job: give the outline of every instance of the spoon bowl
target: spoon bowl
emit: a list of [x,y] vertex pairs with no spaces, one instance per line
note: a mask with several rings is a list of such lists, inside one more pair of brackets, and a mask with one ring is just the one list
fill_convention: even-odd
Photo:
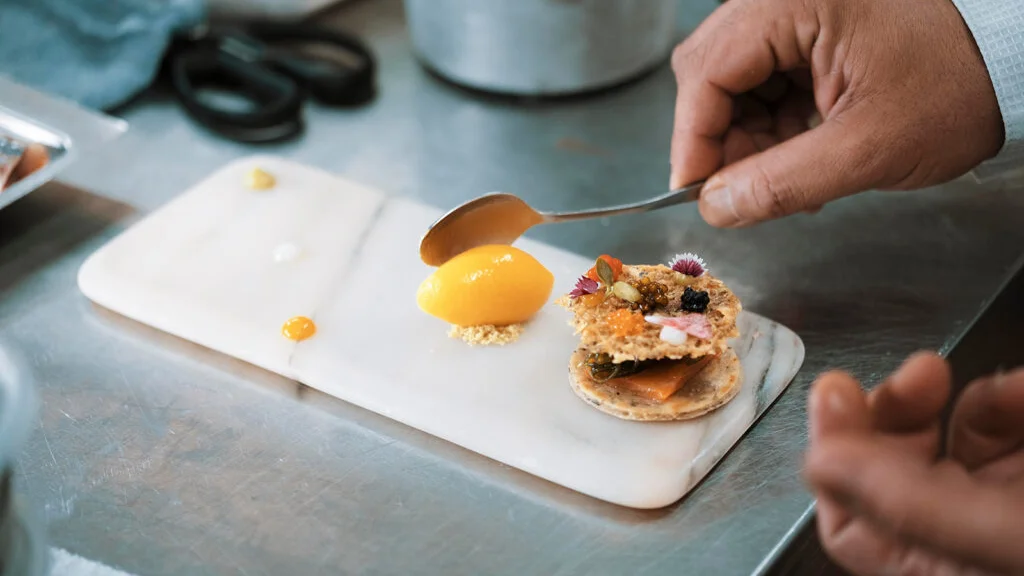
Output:
[[439,266],[455,256],[474,247],[491,244],[511,244],[532,227],[539,224],[564,222],[624,214],[645,212],[682,203],[696,201],[705,181],[700,181],[657,197],[635,203],[603,208],[572,212],[552,213],[539,212],[516,195],[505,193],[491,193],[471,200],[453,209],[436,221],[421,239],[420,253],[422,261],[431,266]]
[[421,240],[420,249],[421,258],[427,265],[438,266],[455,256],[474,247],[491,244],[511,244],[531,227],[544,222],[544,216],[515,195],[503,193],[492,193],[471,200],[455,208],[436,221]]

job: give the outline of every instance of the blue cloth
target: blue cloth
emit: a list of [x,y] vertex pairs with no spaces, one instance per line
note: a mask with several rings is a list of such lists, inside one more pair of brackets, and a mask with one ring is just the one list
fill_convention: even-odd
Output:
[[173,34],[201,23],[206,15],[205,0],[0,0],[0,72],[16,81],[49,93],[62,96],[94,109],[107,110],[125,102],[146,88],[154,80],[164,53]]

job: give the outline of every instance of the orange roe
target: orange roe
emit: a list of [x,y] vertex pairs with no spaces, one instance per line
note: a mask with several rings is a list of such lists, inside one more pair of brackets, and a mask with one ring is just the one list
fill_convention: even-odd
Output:
[[586,308],[594,308],[602,304],[605,299],[605,293],[602,289],[597,292],[592,294],[588,294],[580,297],[579,300]]
[[[621,275],[623,266],[622,261],[606,254],[599,256],[599,257],[609,264],[613,272],[613,281],[617,281]],[[596,266],[589,268],[587,273],[587,277],[596,282],[600,282],[601,281],[597,273]]]
[[607,320],[609,324],[613,329],[616,336],[621,337],[636,335],[642,333],[646,321],[642,315],[634,311],[627,309],[619,309],[609,314]]

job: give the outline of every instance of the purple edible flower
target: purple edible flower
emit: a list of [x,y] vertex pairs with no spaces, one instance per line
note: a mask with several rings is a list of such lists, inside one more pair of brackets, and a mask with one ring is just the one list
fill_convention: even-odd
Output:
[[581,276],[577,282],[574,289],[570,292],[569,296],[573,299],[577,298],[581,296],[595,293],[599,288],[599,283],[585,276]]
[[699,277],[705,272],[706,266],[705,262],[698,255],[691,253],[683,253],[675,256],[670,262],[670,267],[675,271],[688,276]]

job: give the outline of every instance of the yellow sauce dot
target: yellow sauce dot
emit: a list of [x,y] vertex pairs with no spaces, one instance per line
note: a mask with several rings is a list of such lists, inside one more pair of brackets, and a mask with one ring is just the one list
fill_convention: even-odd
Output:
[[316,331],[316,327],[313,321],[309,318],[302,316],[297,316],[288,320],[282,327],[282,334],[287,338],[297,341],[302,341],[314,335]]
[[250,189],[257,190],[264,190],[269,189],[275,186],[276,182],[275,178],[270,174],[259,168],[254,168],[246,175],[246,184]]

